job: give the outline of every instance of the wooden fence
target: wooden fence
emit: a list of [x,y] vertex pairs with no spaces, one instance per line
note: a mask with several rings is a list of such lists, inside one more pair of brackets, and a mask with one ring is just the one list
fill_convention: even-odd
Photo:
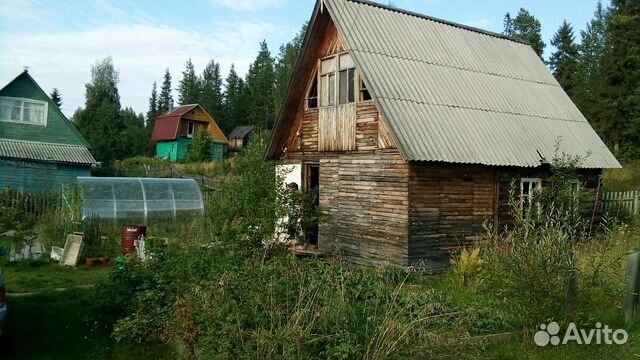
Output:
[[604,210],[605,213],[611,216],[626,215],[638,215],[640,204],[640,191],[635,191],[613,192],[604,192],[602,198]]

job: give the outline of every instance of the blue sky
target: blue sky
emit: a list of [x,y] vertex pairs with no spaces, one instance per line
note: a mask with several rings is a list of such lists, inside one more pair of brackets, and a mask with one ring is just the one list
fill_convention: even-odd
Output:
[[[63,95],[63,112],[69,116],[80,106],[84,106],[84,84],[90,80],[90,66],[100,59],[110,55],[120,73],[119,87],[122,106],[131,106],[138,112],[146,112],[152,81],[161,82],[164,70],[167,66],[172,73],[174,89],[178,84],[186,60],[190,57],[199,73],[211,58],[221,63],[225,77],[231,64],[235,64],[238,71],[244,74],[257,53],[259,41],[266,39],[273,55],[277,54],[279,46],[293,37],[303,23],[309,19],[314,4],[314,0],[220,0],[164,1],[140,0],[130,1],[90,0],[79,1],[23,0],[0,0],[0,87],[4,85],[28,66],[32,75],[47,92],[57,86]],[[573,24],[579,40],[579,32],[591,18],[598,0],[499,0],[489,1],[465,0],[392,0],[395,6],[417,12],[498,32],[502,31],[502,19],[506,12],[516,13],[520,7],[526,8],[542,22],[544,41],[548,41],[565,18]],[[552,50],[548,43],[547,54]]]

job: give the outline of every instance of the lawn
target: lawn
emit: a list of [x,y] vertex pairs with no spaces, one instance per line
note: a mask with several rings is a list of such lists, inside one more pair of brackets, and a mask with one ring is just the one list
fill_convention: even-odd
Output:
[[31,264],[27,263],[7,264],[2,265],[2,270],[5,277],[6,291],[10,293],[43,292],[63,288],[70,288],[87,285],[93,285],[107,278],[109,273],[113,271],[115,265],[111,264],[107,266],[99,266],[88,268],[81,266],[77,268],[73,268],[42,262],[36,262]]
[[9,312],[5,333],[0,338],[0,352],[5,360],[22,359],[78,359],[113,360],[126,359],[172,359],[170,350],[163,346],[116,343],[110,334],[110,328],[106,324],[113,320],[100,318],[93,310],[92,302],[94,289],[85,285],[95,285],[108,279],[110,273],[116,270],[114,265],[104,266],[71,268],[43,262],[34,263],[4,264],[3,269],[7,290],[10,295],[7,300]]

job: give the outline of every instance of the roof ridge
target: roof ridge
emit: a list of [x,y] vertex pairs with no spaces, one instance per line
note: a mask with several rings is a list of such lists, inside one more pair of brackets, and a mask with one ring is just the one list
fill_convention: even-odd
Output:
[[362,49],[351,48],[350,51],[360,52],[365,53],[389,57],[393,58],[438,66],[476,73],[489,75],[504,78],[522,81],[532,83],[551,86],[556,87],[560,87],[559,84],[555,84],[547,82],[537,81],[529,79],[501,74],[492,72],[486,72],[467,68],[458,66],[450,65],[442,63],[426,61],[414,58],[407,57],[388,54],[383,52],[373,51],[366,50]]
[[383,4],[369,0],[345,0],[357,3],[377,7],[386,10],[400,13],[406,15],[413,16],[427,20],[437,22],[466,30],[475,32],[494,37],[531,46],[529,45],[531,44],[523,40],[518,39],[499,33],[451,21],[427,15],[409,10],[404,9],[393,6]]

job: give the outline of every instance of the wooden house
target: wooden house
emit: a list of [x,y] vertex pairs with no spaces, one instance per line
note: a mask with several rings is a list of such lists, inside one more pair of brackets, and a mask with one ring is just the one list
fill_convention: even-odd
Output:
[[213,118],[198,104],[192,104],[188,105],[183,105],[170,110],[156,118],[154,128],[152,134],[152,141],[156,142],[156,156],[160,158],[166,158],[173,162],[184,160],[191,146],[193,138],[198,129],[205,128],[210,133],[211,139],[211,160],[218,161],[223,161],[228,140]]
[[87,142],[30,75],[27,69],[0,90],[0,190],[7,187],[32,192],[52,189],[59,185],[75,182],[77,176],[91,176],[91,166],[97,162],[91,154]]
[[249,139],[254,129],[254,126],[238,126],[234,128],[228,136],[229,141],[228,150],[231,152],[239,152],[247,146]]
[[301,169],[301,185],[319,190],[319,203],[327,218],[318,230],[317,239],[310,237],[320,251],[340,254],[355,261],[407,265],[421,263],[430,268],[446,267],[450,252],[481,237],[485,220],[500,224],[507,216],[508,193],[513,180],[523,199],[547,177],[557,143],[563,153],[586,156],[579,173],[585,187],[599,188],[602,168],[616,168],[620,165],[530,46],[502,35],[362,0],[323,0],[316,4],[292,78],[265,157]]

